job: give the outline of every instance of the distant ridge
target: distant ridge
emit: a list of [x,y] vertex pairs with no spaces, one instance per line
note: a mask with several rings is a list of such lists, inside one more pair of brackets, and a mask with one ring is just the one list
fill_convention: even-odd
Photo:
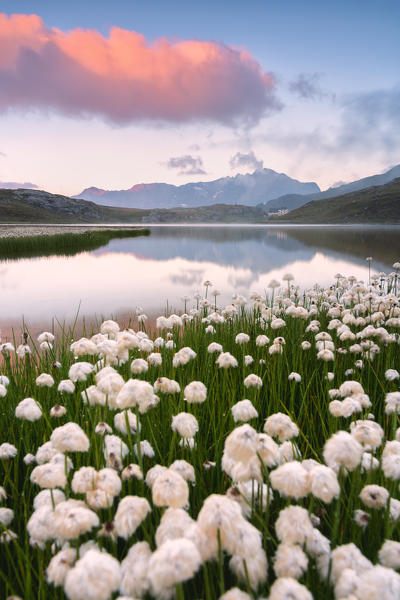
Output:
[[396,224],[400,223],[400,177],[383,185],[375,186],[327,199],[323,202],[319,200],[314,200],[294,210],[283,216],[274,218],[274,221],[281,222],[309,224],[350,223],[354,224],[365,223],[379,223]]
[[266,208],[270,210],[276,210],[285,208],[290,211],[306,204],[311,201],[322,200],[347,194],[374,186],[378,186],[386,184],[400,176],[400,164],[383,173],[363,178],[359,180],[320,192],[307,195],[291,194],[286,194],[278,198],[272,200],[265,203]]
[[264,168],[245,175],[239,174],[233,177],[225,177],[213,181],[190,183],[178,186],[162,183],[143,183],[137,184],[126,190],[106,190],[95,187],[89,187],[73,198],[89,200],[102,205],[148,209],[157,208],[196,207],[218,204],[238,204],[246,206],[254,206],[261,203],[265,203],[284,194],[294,194],[299,195],[319,192],[321,188],[314,182],[301,182],[286,175],[272,170]]

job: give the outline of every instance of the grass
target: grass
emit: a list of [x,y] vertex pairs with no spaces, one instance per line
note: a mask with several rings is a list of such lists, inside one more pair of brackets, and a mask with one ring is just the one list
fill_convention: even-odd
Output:
[[78,253],[97,249],[107,244],[110,240],[115,239],[136,237],[144,235],[150,235],[150,230],[137,228],[135,229],[125,229],[118,229],[99,231],[85,231],[82,233],[70,233],[46,235],[38,235],[15,237],[6,237],[0,238],[0,260],[4,260],[42,256],[48,256],[57,255],[70,256]]
[[[292,301],[285,298],[284,290],[275,300],[275,313],[280,313],[286,324],[282,329],[274,330],[268,318],[260,320],[266,304],[271,306],[271,297],[253,307],[238,307],[237,314],[215,325],[215,334],[205,332],[207,308],[200,308],[197,316],[183,327],[175,326],[170,332],[176,349],[160,348],[163,364],[135,377],[154,383],[160,375],[178,381],[181,392],[170,397],[160,393],[160,402],[139,418],[141,426],[140,439],[149,441],[155,453],[154,458],[142,457],[144,474],[157,463],[168,467],[174,460],[186,460],[195,468],[196,484],[190,486],[189,514],[195,520],[209,494],[225,494],[234,483],[220,465],[226,438],[239,423],[234,422],[230,408],[245,397],[251,400],[260,415],[249,423],[258,432],[262,432],[266,417],[279,412],[289,415],[299,428],[299,436],[292,441],[304,459],[313,459],[323,463],[322,453],[325,442],[338,430],[349,431],[352,420],[367,419],[370,411],[384,430],[384,439],[392,440],[399,423],[398,414],[390,416],[385,413],[385,393],[399,389],[398,381],[386,381],[385,371],[400,364],[400,344],[383,343],[377,335],[373,339],[381,349],[372,359],[348,351],[354,341],[339,341],[334,329],[327,329],[332,317],[327,313],[330,306],[341,302],[346,290],[346,283],[326,291],[316,290],[302,300],[311,313],[305,321],[285,313],[285,306],[298,303],[298,297],[292,293]],[[72,395],[56,392],[58,382],[68,378],[69,367],[76,362],[68,347],[76,333],[73,329],[55,331],[54,347],[44,352],[27,332],[32,354],[23,359],[4,351],[0,360],[0,372],[10,379],[6,397],[0,402],[1,442],[13,443],[18,450],[17,458],[0,461],[0,482],[8,493],[4,506],[14,509],[15,515],[10,527],[18,539],[0,545],[0,598],[15,594],[27,600],[65,599],[64,589],[46,583],[45,569],[56,550],[49,541],[42,549],[31,545],[26,527],[33,510],[33,499],[40,490],[29,479],[34,465],[24,465],[23,457],[48,441],[53,429],[70,421],[80,424],[90,440],[89,452],[69,453],[75,471],[84,465],[91,465],[97,470],[105,467],[102,436],[95,434],[96,423],[102,421],[113,427],[114,411],[107,406],[90,406],[82,401],[81,392],[94,383],[94,374],[77,384]],[[269,564],[267,581],[251,591],[247,578],[239,580],[229,567],[229,555],[221,546],[215,560],[204,563],[193,578],[177,586],[177,597],[214,600],[231,587],[238,586],[251,597],[267,597],[274,579],[273,559],[278,543],[274,525],[281,510],[291,504],[298,504],[320,519],[319,530],[336,546],[353,542],[369,560],[376,564],[379,550],[386,537],[400,542],[399,523],[390,521],[385,510],[368,509],[360,502],[359,493],[366,484],[377,484],[388,489],[393,498],[400,499],[397,483],[387,479],[381,468],[364,473],[359,465],[355,470],[339,477],[341,488],[340,498],[327,504],[310,494],[297,500],[280,496],[276,490],[265,511],[251,498],[249,522],[259,530]],[[146,539],[155,551],[155,533],[165,509],[153,505],[151,489],[143,482],[136,479],[122,482],[121,497],[131,494],[146,497],[153,510],[129,539],[96,538],[95,530],[70,543],[77,548],[92,538],[113,556],[122,561],[133,543]],[[338,388],[347,379],[359,381],[372,401],[372,407],[347,418],[333,416],[329,409],[329,389]],[[364,302],[367,317],[380,309],[385,313],[382,324],[390,334],[398,335],[397,327],[383,322],[398,313],[393,302],[388,302],[386,292],[396,292],[392,279],[385,290],[375,294],[375,300],[368,299],[367,292],[355,292],[347,307],[351,313],[356,305]],[[190,412],[197,418],[199,426],[194,450],[179,446],[179,435],[171,430],[172,417],[181,412]],[[346,349],[347,353],[335,352],[334,361],[328,363],[316,358],[315,333],[307,328],[312,319],[318,319],[320,331],[330,331],[336,346]],[[314,558],[310,556],[308,568],[300,580],[316,598],[333,599],[333,586],[319,577]],[[35,423],[15,418],[15,407],[25,397],[33,397],[42,407],[43,417]],[[238,368],[220,369],[215,364],[217,355],[208,353],[207,348],[212,341],[218,342],[238,359]],[[202,404],[188,404],[184,399],[184,387],[192,381],[201,381],[207,386],[207,400]],[[267,347],[258,347],[254,340],[262,333],[272,339],[284,335],[285,343],[282,354],[270,354]],[[134,358],[145,358],[148,354],[136,348],[129,350],[129,359],[114,367],[126,381],[131,377],[130,364]],[[175,351],[187,345],[198,355],[186,365],[173,367],[172,357]],[[116,432],[130,448],[123,465],[137,462],[134,449],[138,441],[134,434],[125,436]],[[370,513],[370,524],[363,530],[353,520],[353,511],[360,508]],[[34,380],[42,372],[53,375],[56,384],[51,388],[38,387]],[[115,497],[113,507],[97,511],[101,524],[113,520],[118,501]],[[246,388],[243,381],[252,372],[262,379],[262,388]],[[48,416],[54,404],[62,404],[68,411],[59,419]],[[242,346],[234,342],[239,332],[246,332],[251,340]],[[71,489],[71,471],[65,491],[67,496],[84,499],[84,495],[74,494]],[[301,383],[288,380],[291,371],[301,374]],[[95,363],[100,356],[81,356],[77,359]],[[270,488],[269,469],[263,467],[263,480]],[[311,350],[303,350],[300,343],[306,339],[311,343]],[[253,356],[253,364],[244,366],[245,355]],[[353,324],[349,327],[355,334],[364,328]],[[355,368],[355,361],[362,358],[363,368]],[[374,454],[380,460],[383,443]],[[216,462],[215,467],[205,468],[206,461]],[[146,331],[153,340],[160,332]],[[334,381],[328,381],[327,372],[334,372]],[[96,331],[85,331],[88,336]]]

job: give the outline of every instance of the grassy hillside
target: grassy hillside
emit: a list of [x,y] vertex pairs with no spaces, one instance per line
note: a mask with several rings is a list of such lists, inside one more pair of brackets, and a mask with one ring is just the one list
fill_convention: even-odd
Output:
[[227,205],[223,204],[193,208],[149,209],[137,209],[101,206],[89,201],[69,198],[40,191],[24,190],[0,190],[0,223],[46,223],[50,224],[65,223],[168,223],[252,222],[266,222],[267,218],[263,209],[259,207],[249,207],[238,205]]
[[369,188],[326,200],[313,201],[280,217],[273,218],[274,222],[299,223],[347,223],[351,224],[368,223],[374,223],[389,224],[400,223],[400,177],[386,184]]
[[68,197],[35,190],[16,190],[0,189],[0,223],[27,223],[31,224],[38,223],[56,224],[81,223],[132,223],[140,221],[150,211],[131,209],[125,209],[99,206],[92,202],[74,199]]

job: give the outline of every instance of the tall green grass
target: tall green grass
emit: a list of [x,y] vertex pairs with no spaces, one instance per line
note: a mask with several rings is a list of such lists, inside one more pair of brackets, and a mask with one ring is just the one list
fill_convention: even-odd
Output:
[[144,235],[150,235],[150,230],[142,228],[129,229],[127,228],[113,229],[99,231],[85,231],[81,233],[68,233],[45,235],[38,235],[15,237],[0,237],[0,260],[4,260],[56,255],[71,256],[81,252],[93,250],[105,245],[112,239],[132,238]]

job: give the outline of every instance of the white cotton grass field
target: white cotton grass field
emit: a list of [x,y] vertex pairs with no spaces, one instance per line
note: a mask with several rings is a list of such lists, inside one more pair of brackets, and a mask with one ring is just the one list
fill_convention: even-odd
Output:
[[218,291],[207,280],[202,298],[184,299],[185,314],[158,317],[155,330],[147,330],[143,314],[134,328],[122,330],[114,320],[103,321],[99,329],[80,339],[71,339],[72,332],[42,333],[35,341],[26,333],[21,344],[0,344],[1,437],[0,442],[0,598],[92,600],[157,598],[245,600],[250,599],[291,600],[328,599],[357,600],[398,600],[400,596],[400,359],[400,263],[394,263],[392,273],[372,275],[367,283],[338,274],[329,290],[318,286],[301,293],[288,273],[282,284],[273,281],[264,295],[234,296],[232,305],[218,306]]

